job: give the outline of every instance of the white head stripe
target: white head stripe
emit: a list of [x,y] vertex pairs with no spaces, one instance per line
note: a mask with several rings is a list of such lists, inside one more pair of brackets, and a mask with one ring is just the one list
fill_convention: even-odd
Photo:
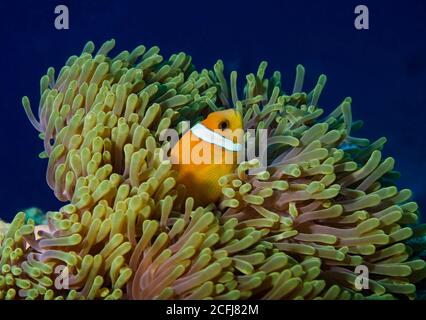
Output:
[[191,132],[196,136],[204,141],[217,145],[226,149],[230,151],[240,151],[242,148],[241,144],[235,143],[221,135],[211,130],[200,123],[197,124],[191,128]]

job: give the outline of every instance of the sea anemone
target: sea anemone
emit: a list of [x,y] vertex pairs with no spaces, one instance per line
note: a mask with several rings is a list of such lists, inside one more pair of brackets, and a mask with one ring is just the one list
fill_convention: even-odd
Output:
[[[94,54],[94,45],[89,41],[80,56],[71,56],[56,78],[53,67],[41,79],[38,119],[34,115],[27,96],[22,99],[28,117],[44,142],[44,150],[39,157],[48,158],[47,181],[57,198],[67,203],[57,211],[47,213],[48,226],[40,231],[32,219],[26,221],[24,212],[18,213],[9,226],[0,225],[0,299],[379,299],[416,298],[415,284],[426,276],[426,262],[417,255],[426,246],[414,240],[424,237],[426,227],[417,224],[418,212],[408,189],[398,190],[394,182],[397,177],[392,158],[382,159],[383,137],[374,142],[352,136],[362,123],[352,121],[351,99],[347,98],[326,117],[318,106],[318,100],[326,81],[324,74],[310,93],[303,92],[304,67],[298,65],[293,91],[287,94],[281,86],[280,72],[275,72],[270,79],[265,77],[266,62],[262,62],[256,74],[249,74],[242,94],[238,91],[236,71],[231,72],[228,84],[224,75],[224,64],[219,60],[212,70],[195,71],[189,55],[178,53],[163,61],[158,48],[137,47],[132,52],[124,51],[112,58],[107,55],[115,45],[111,39]],[[240,163],[235,172],[220,179],[223,195],[219,202],[203,207],[194,207],[194,199],[185,195],[185,185],[176,185],[175,174],[169,161],[163,158],[163,149],[170,143],[160,140],[161,131],[170,127],[184,132],[186,121],[197,122],[210,112],[233,107],[243,114],[245,129],[268,129],[268,164],[265,169],[254,159]],[[357,286],[359,266],[365,266],[369,273],[362,288]],[[257,168],[258,172],[252,176],[247,170]]]

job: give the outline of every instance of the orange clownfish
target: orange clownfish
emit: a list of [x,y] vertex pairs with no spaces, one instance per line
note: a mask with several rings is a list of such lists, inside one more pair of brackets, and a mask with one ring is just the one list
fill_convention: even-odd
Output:
[[186,196],[190,196],[194,198],[195,205],[200,205],[204,206],[218,200],[221,194],[221,188],[218,183],[219,178],[232,172],[236,169],[239,153],[243,148],[242,140],[243,138],[243,121],[240,113],[233,109],[227,109],[209,114],[206,119],[195,125],[183,135],[179,141],[174,145],[170,153],[173,169],[177,171],[177,183],[185,185],[187,192]]

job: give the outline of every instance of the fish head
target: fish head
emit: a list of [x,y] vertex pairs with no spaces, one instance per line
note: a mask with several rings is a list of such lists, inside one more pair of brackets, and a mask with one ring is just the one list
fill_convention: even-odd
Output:
[[225,110],[217,111],[209,114],[206,119],[202,121],[202,124],[209,129],[215,132],[236,143],[241,143],[243,135],[243,122],[242,117],[240,113],[234,109],[227,109]]

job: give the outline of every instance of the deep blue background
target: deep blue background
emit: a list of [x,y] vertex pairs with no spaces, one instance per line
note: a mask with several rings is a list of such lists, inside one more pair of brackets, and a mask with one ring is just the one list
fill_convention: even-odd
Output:
[[[269,71],[281,70],[286,88],[292,89],[295,66],[299,63],[304,64],[307,71],[307,88],[311,88],[319,74],[324,73],[328,76],[328,82],[320,102],[329,112],[346,96],[352,96],[354,117],[365,121],[364,136],[373,139],[385,136],[389,139],[384,152],[396,158],[396,169],[402,172],[399,186],[412,188],[423,212],[426,204],[424,181],[426,166],[425,118],[426,112],[426,6],[424,1],[418,0],[392,2],[386,1],[283,1],[199,1],[194,3],[185,1],[23,1],[13,1],[2,1],[0,5],[0,104],[2,119],[0,126],[2,145],[0,153],[0,218],[11,218],[18,210],[31,206],[37,206],[44,210],[58,209],[59,204],[45,182],[46,160],[40,160],[37,156],[42,149],[42,143],[27,119],[20,103],[22,95],[28,95],[34,107],[38,106],[39,80],[50,65],[59,70],[70,55],[79,53],[86,41],[92,40],[98,45],[113,37],[117,42],[117,50],[131,49],[142,43],[147,46],[158,45],[165,57],[180,50],[191,54],[197,68],[211,67],[217,59],[222,58],[228,67],[245,74],[256,70],[259,62],[266,59],[269,63]],[[366,4],[370,11],[370,30],[360,31],[354,28],[354,7],[359,4]],[[60,4],[68,5],[70,12],[70,29],[58,31],[54,27],[54,7]]]

